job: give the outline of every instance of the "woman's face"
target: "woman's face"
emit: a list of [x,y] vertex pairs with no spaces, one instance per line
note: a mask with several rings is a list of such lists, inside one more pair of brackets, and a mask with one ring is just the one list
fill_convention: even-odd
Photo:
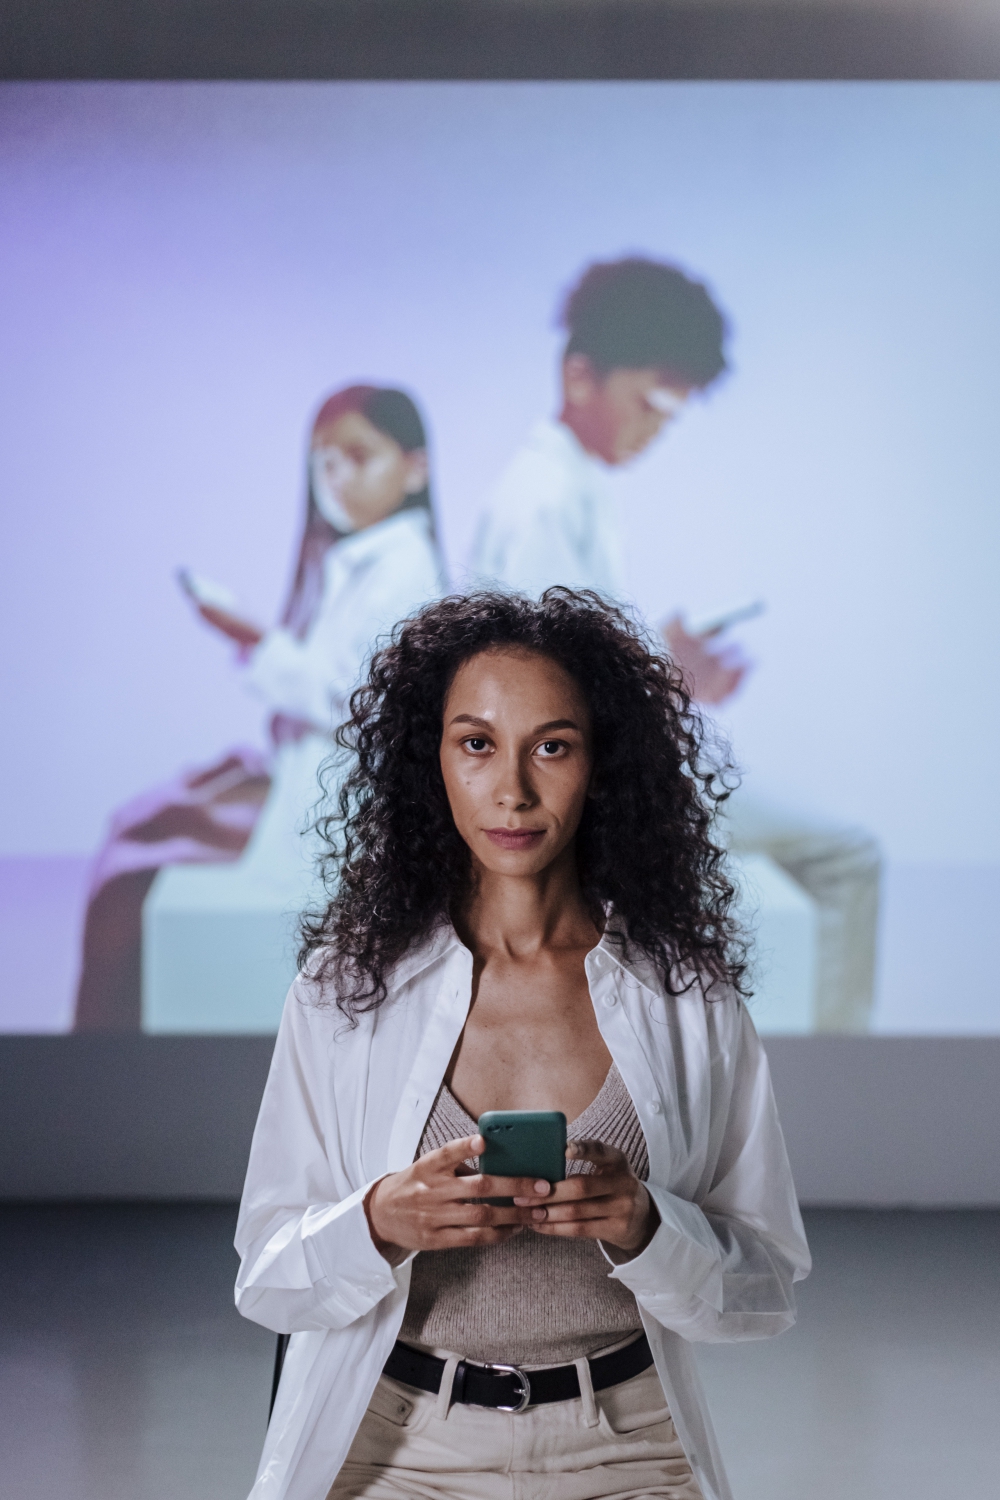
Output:
[[[332,423],[313,431],[312,456],[315,500],[322,514],[339,529],[360,530],[375,524],[397,511],[408,495],[418,493],[427,484],[427,463],[424,449],[407,453],[390,437],[379,430],[361,413],[344,413]],[[337,513],[338,506],[349,522],[349,529]]]
[[543,872],[570,845],[579,825],[593,772],[591,721],[584,695],[575,680],[553,659],[525,649],[484,650],[464,663],[457,672],[445,701],[440,761],[454,822],[480,865],[501,875],[528,876]]

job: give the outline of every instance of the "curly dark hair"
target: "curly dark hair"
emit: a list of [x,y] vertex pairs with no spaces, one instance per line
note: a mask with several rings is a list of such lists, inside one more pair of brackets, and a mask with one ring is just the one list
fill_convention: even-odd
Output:
[[595,779],[575,841],[582,892],[600,927],[610,906],[625,927],[621,942],[637,947],[657,966],[671,994],[681,993],[699,978],[709,998],[718,986],[745,992],[746,946],[732,911],[736,892],[726,873],[725,853],[712,837],[714,814],[731,791],[731,764],[710,740],[673,663],[650,645],[630,616],[592,592],[553,586],[536,602],[515,593],[489,591],[441,599],[397,626],[388,645],[374,655],[366,681],[351,695],[351,717],[337,732],[341,750],[352,752],[352,766],[339,792],[338,813],[318,821],[327,849],[322,864],[330,903],[302,918],[300,965],[316,982],[333,981],[338,1005],[351,1019],[383,1003],[389,971],[408,949],[456,910],[471,880],[471,854],[454,825],[439,760],[445,699],[459,666],[484,650],[527,649],[556,660],[582,688],[592,719]]

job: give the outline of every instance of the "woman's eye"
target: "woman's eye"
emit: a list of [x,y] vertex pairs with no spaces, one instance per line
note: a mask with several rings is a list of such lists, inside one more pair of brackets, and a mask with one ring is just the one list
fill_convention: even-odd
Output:
[[562,752],[565,747],[563,742],[555,740],[542,742],[539,748],[545,758],[551,758]]
[[484,738],[476,737],[471,737],[464,741],[466,748],[476,753],[481,752],[488,748],[487,742]]

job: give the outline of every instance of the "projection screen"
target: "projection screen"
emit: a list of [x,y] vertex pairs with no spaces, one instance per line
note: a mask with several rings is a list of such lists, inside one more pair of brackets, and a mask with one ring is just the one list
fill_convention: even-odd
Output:
[[[12,84],[0,89],[3,569],[4,786],[0,833],[0,1031],[142,1030],[152,1034],[272,1033],[296,962],[296,913],[319,893],[294,862],[315,807],[318,728],[253,665],[273,641],[303,642],[311,629],[303,559],[315,594],[354,535],[308,525],[313,420],[327,396],[360,384],[405,391],[424,417],[440,587],[463,589],[482,579],[482,520],[523,444],[559,428],[563,299],[591,265],[640,258],[668,265],[704,285],[727,322],[727,369],[633,461],[605,466],[625,600],[655,636],[669,619],[747,669],[735,693],[704,709],[731,743],[743,777],[726,837],[756,948],[753,1014],[763,1033],[998,1034],[1000,1006],[988,940],[1000,893],[997,659],[998,480],[996,348],[1000,347],[1000,87],[990,84],[765,83]],[[236,643],[210,625],[212,609],[257,625],[263,642]]]

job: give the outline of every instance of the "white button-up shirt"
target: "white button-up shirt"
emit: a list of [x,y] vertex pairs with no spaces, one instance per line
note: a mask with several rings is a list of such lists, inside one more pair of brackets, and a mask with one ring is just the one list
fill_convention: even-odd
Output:
[[[380,1176],[409,1166],[471,1005],[473,957],[447,924],[400,962],[390,979],[386,1003],[350,1026],[329,996],[321,1007],[297,980],[286,1003],[254,1138],[236,1237],[241,1263],[235,1295],[240,1312],[271,1329],[293,1333],[252,1498],[258,1500],[323,1500],[344,1460],[400,1327],[407,1298],[412,1257],[393,1269],[373,1245],[362,1202]],[[763,1051],[744,1005],[733,995],[706,1004],[698,987],[669,998],[653,966],[635,955],[625,960],[608,934],[585,960],[598,1026],[633,1100],[649,1149],[648,1189],[662,1221],[644,1252],[608,1272],[634,1291],[676,1429],[707,1500],[727,1500],[730,1495],[689,1343],[766,1337],[794,1322],[793,1282],[807,1274],[810,1262]]]
[[248,683],[274,710],[315,725],[318,731],[327,732],[344,716],[347,702],[376,641],[408,614],[441,594],[443,579],[426,509],[401,510],[382,521],[349,536],[330,549],[324,561],[324,583],[321,605],[303,641],[282,627],[269,631],[253,654],[247,668]]
[[472,569],[479,583],[498,582],[536,597],[553,584],[592,588],[616,599],[624,596],[623,558],[618,523],[605,466],[584,449],[573,432],[560,421],[545,419],[537,423],[492,490],[474,545]]

